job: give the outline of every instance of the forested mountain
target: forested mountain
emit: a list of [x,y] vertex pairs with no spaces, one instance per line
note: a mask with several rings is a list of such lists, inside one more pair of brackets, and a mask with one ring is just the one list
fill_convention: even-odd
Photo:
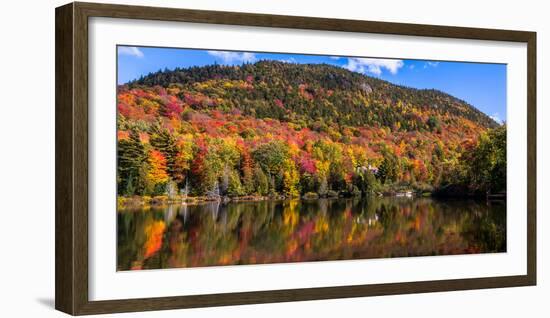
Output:
[[[349,194],[366,193],[390,187],[413,187],[419,189],[429,189],[450,184],[467,184],[471,191],[497,190],[493,180],[473,180],[473,171],[493,171],[505,169],[505,128],[466,102],[436,90],[421,90],[395,85],[385,81],[326,64],[296,64],[271,61],[260,62],[238,66],[213,65],[160,71],[118,87],[118,188],[121,195],[149,195],[184,190],[196,195],[204,195],[213,191],[230,196],[280,194],[296,196],[310,192],[325,195],[332,193]],[[480,161],[464,162],[461,158],[475,158]],[[478,154],[482,146],[485,152]]]
[[400,129],[411,131],[427,128],[428,124],[416,112],[433,115],[452,124],[452,115],[468,119],[484,127],[495,127],[496,123],[489,117],[465,102],[445,93],[435,90],[421,90],[395,85],[385,81],[326,64],[297,64],[274,61],[261,61],[254,64],[245,64],[241,66],[230,66],[214,65],[162,71],[150,74],[130,84],[130,88],[139,85],[150,86],[177,87],[183,90],[178,96],[184,100],[188,88],[214,99],[222,97],[223,101],[210,101],[203,105],[209,108],[213,107],[224,110],[238,109],[243,111],[245,115],[252,115],[258,118],[269,118],[294,122],[305,122],[311,126],[316,120],[322,123],[355,126],[371,126],[375,125],[391,127],[400,122]]

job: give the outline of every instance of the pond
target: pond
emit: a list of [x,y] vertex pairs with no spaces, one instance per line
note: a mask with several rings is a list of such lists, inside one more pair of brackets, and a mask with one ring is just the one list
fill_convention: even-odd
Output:
[[427,198],[386,197],[362,199],[334,199],[242,202],[165,205],[161,207],[145,207],[137,210],[119,209],[118,215],[117,270],[155,269],[246,264],[256,264],[421,256],[506,252],[506,201],[449,200],[443,201]]

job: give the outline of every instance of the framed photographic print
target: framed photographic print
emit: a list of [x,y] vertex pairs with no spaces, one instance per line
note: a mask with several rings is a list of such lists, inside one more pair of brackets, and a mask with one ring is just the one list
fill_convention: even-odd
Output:
[[536,34],[531,32],[300,17],[83,3],[71,3],[56,9],[56,309],[75,315],[291,301],[536,285]]

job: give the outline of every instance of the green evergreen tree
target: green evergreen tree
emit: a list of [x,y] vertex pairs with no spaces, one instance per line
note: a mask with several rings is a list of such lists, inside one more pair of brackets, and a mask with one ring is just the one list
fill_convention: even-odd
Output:
[[267,195],[269,191],[269,182],[268,178],[261,168],[257,166],[254,170],[254,181],[255,193],[259,194],[260,195]]
[[118,192],[124,195],[132,195],[136,194],[137,186],[140,182],[140,169],[143,163],[146,159],[146,153],[143,145],[140,140],[138,131],[136,129],[132,129],[128,139],[123,139],[118,142],[118,170],[118,180],[120,180],[118,187]]

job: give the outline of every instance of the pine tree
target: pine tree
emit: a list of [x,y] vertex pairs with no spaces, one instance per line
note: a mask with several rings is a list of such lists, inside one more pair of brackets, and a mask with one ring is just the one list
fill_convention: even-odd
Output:
[[256,167],[254,170],[254,186],[255,190],[254,192],[260,195],[267,195],[269,191],[269,181],[267,176],[260,167]]
[[118,185],[118,192],[125,195],[132,195],[136,194],[136,185],[140,183],[139,177],[140,175],[140,168],[147,157],[144,148],[141,142],[137,130],[132,129],[128,139],[120,140],[118,143],[118,176],[120,181]]

